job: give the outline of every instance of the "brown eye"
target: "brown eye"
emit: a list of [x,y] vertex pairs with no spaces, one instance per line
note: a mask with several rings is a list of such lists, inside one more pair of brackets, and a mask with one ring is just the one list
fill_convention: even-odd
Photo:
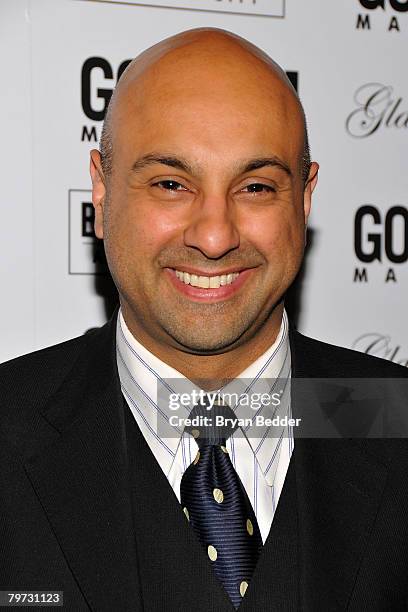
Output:
[[155,185],[152,186],[157,186],[162,189],[169,191],[178,191],[182,189],[185,189],[181,184],[176,181],[170,180],[163,180],[153,184]]
[[258,193],[263,191],[268,192],[274,192],[275,190],[274,188],[268,185],[263,184],[259,183],[255,183],[248,185],[243,189],[246,190],[250,193]]

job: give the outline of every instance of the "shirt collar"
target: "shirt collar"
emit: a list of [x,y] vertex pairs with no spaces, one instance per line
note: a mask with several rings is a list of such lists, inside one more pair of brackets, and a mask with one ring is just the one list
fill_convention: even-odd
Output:
[[[290,413],[290,393],[291,357],[288,330],[289,326],[286,311],[284,311],[279,332],[275,342],[256,360],[245,369],[241,374],[222,389],[222,393],[236,391],[230,395],[234,398],[239,396],[239,389],[243,398],[249,397],[249,401],[267,394],[270,398],[274,393],[279,395],[279,403],[262,404],[253,402],[253,406],[248,406],[248,402],[242,404],[231,401],[230,405],[238,418],[249,419],[250,424],[235,432],[234,437],[245,436],[253,451],[260,468],[270,486],[273,484],[274,472],[271,468],[271,459],[280,448],[280,442],[276,435],[277,428],[273,428],[273,437],[271,427],[266,424],[257,424],[256,417],[262,417],[267,420],[277,416],[282,417]],[[279,430],[280,436],[289,436],[289,431],[282,426]]]
[[[165,403],[158,403],[158,387],[168,386],[167,379],[181,379],[188,382],[185,376],[152,353],[133,336],[127,326],[120,309],[117,324],[117,362],[122,391],[127,399],[138,411],[151,432],[153,438],[159,439],[166,449],[165,458],[167,473],[170,469],[182,437],[183,431],[178,428],[169,426],[169,417],[173,414]],[[275,341],[268,349],[233,380],[222,388],[222,393],[231,393],[232,397],[246,393],[269,393],[283,391],[279,412],[287,410],[289,400],[287,398],[291,365],[287,315],[284,310],[279,332]],[[266,475],[272,454],[276,446],[276,439],[268,437],[268,427],[262,428],[254,424],[234,434],[235,436],[244,434],[254,453],[262,471]],[[270,406],[263,406],[256,410],[231,402],[231,407],[239,418],[261,415],[268,417],[272,416]],[[281,388],[275,390],[270,384],[274,382]],[[190,408],[185,408],[186,417]],[[162,433],[170,430],[169,436]]]

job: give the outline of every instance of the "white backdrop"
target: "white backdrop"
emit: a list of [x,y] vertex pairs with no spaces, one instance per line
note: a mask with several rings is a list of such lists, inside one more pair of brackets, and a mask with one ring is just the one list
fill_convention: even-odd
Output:
[[103,323],[107,316],[100,290],[100,266],[94,263],[94,242],[91,233],[88,164],[89,151],[100,134],[104,109],[122,63],[163,38],[189,28],[207,26],[225,28],[247,38],[265,50],[288,71],[297,72],[298,88],[308,119],[313,158],[321,163],[320,181],[315,196],[311,223],[311,244],[303,277],[298,328],[309,335],[348,347],[353,347],[408,365],[408,330],[406,324],[408,276],[408,199],[407,188],[408,82],[405,75],[406,41],[408,30],[408,0],[175,0],[121,1],[63,0],[0,0],[0,56],[3,85],[0,100],[2,146],[0,150],[1,186],[0,263],[2,287],[0,306],[0,361],[67,339]]

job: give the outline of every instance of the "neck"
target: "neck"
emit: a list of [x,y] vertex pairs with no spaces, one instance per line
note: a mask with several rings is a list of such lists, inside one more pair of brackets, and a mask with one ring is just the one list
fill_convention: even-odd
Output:
[[256,333],[245,341],[223,353],[211,355],[203,355],[190,353],[166,343],[147,334],[143,327],[135,323],[133,319],[122,305],[122,313],[127,326],[134,337],[146,348],[158,358],[178,371],[190,380],[205,390],[217,389],[225,385],[228,380],[235,378],[267,350],[275,341],[279,333],[282,320],[284,306],[282,302],[275,307],[269,318]]

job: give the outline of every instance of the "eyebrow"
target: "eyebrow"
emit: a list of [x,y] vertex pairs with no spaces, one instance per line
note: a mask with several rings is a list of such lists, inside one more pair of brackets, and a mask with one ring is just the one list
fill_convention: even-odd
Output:
[[292,177],[292,173],[288,165],[276,156],[270,156],[272,157],[259,158],[253,159],[247,162],[242,169],[240,173],[245,173],[253,171],[267,166],[272,167],[277,167],[284,171],[289,177]]
[[166,165],[186,172],[192,174],[194,173],[191,165],[185,160],[174,156],[157,153],[150,153],[145,155],[134,162],[132,166],[132,171],[139,172],[145,168],[151,165],[158,164]]
[[[132,166],[132,172],[139,172],[151,165],[160,164],[181,170],[192,175],[199,173],[198,169],[193,166],[183,158],[159,153],[149,153],[136,160]],[[292,173],[288,165],[276,156],[275,155],[267,157],[254,158],[236,165],[237,174],[243,174],[265,167],[277,167],[284,171],[290,177],[292,177]]]

